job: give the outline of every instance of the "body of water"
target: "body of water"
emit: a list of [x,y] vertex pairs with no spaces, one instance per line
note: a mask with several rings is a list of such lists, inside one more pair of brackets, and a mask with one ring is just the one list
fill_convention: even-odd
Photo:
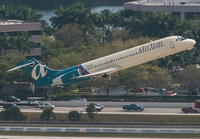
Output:
[[[45,20],[49,23],[47,24],[51,24],[51,21],[50,23],[49,19],[54,16],[54,10],[59,9],[60,6],[66,7],[77,2],[79,2],[84,3],[85,7],[90,7],[92,10],[92,12],[99,12],[105,9],[109,9],[115,12],[121,9],[123,9],[123,4],[124,2],[135,1],[133,0],[0,0],[0,5],[11,6],[17,7],[20,6],[25,5],[37,10],[38,12],[39,13],[43,15],[43,18],[41,18]],[[188,4],[200,4],[200,0],[144,0],[144,1],[148,1],[151,3],[164,3],[164,1],[169,2],[167,1],[171,1],[177,3],[181,2],[185,2]]]

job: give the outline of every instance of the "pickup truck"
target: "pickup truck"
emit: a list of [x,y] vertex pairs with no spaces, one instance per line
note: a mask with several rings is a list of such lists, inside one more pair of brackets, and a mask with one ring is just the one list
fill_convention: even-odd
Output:
[[182,108],[181,112],[182,111],[185,113],[191,112],[194,113],[199,113],[200,111],[200,109],[196,108],[192,106],[188,108]]
[[134,110],[143,111],[144,110],[144,106],[140,106],[137,104],[132,104],[128,105],[124,105],[123,108],[125,111]]

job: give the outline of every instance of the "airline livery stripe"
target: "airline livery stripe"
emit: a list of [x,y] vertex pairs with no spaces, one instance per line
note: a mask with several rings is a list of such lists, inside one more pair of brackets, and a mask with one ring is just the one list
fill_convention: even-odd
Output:
[[88,74],[90,73],[85,70],[84,69],[82,66],[83,65],[78,65],[78,67],[81,71],[87,75]]

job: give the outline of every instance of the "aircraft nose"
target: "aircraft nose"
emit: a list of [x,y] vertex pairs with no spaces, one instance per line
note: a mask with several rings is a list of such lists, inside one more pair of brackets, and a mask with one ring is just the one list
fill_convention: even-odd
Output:
[[196,43],[196,41],[192,39],[190,41],[192,45],[195,45]]

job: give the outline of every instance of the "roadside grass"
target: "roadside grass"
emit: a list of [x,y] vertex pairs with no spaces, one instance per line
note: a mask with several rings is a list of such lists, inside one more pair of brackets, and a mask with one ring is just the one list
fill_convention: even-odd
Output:
[[[172,123],[179,124],[200,124],[200,115],[143,115],[125,114],[97,114],[95,118],[93,120],[89,119],[86,113],[83,113],[79,122],[90,123],[131,123],[159,123],[174,124]],[[39,118],[41,114],[42,113],[27,112],[23,112],[28,118],[29,121],[41,121]],[[56,120],[53,121],[53,120],[50,122],[70,122],[67,117],[68,115],[68,113],[56,113]]]
[[0,131],[0,135],[18,136],[46,136],[69,137],[115,137],[132,138],[130,137],[139,138],[174,138],[200,138],[200,134],[194,134],[184,133],[186,134],[180,133],[171,133],[173,134],[165,133],[130,133],[75,133],[69,132],[71,133],[65,132],[31,132],[25,131],[27,132],[21,131]]

